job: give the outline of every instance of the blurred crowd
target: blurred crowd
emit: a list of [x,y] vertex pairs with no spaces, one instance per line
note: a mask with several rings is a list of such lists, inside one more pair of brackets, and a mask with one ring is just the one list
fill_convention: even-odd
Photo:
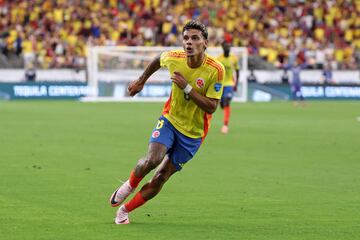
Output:
[[210,46],[218,46],[224,39],[236,46],[246,46],[250,54],[258,56],[278,67],[293,62],[297,57],[306,62],[309,68],[320,69],[326,66],[335,69],[359,69],[360,37],[360,1],[352,0],[211,0],[91,0],[0,0],[0,51],[5,57],[12,52],[23,57],[26,64],[34,64],[39,68],[84,68],[87,46],[101,45],[156,46],[168,46],[181,45],[181,31],[184,24],[191,19],[199,19],[208,26]]

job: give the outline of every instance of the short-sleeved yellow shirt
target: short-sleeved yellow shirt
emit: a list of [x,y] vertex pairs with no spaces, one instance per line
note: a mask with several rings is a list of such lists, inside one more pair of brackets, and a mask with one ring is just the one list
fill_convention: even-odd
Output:
[[225,69],[225,76],[223,84],[225,86],[234,86],[234,72],[235,70],[239,70],[238,64],[238,60],[236,56],[235,55],[231,55],[227,57],[223,56],[225,55],[221,55],[216,59],[222,63]]
[[[209,98],[220,99],[222,94],[223,87],[222,85],[224,77],[224,66],[214,58],[206,55],[201,66],[197,68],[190,68],[187,64],[187,59],[185,51],[168,51],[161,54],[160,62],[162,67],[166,67],[172,76],[175,71],[180,72],[192,87],[196,91],[202,95]],[[163,114],[172,124],[175,128],[183,134],[191,138],[204,138],[208,131],[212,114],[207,113],[195,104],[177,85],[173,83],[171,94],[163,109]]]

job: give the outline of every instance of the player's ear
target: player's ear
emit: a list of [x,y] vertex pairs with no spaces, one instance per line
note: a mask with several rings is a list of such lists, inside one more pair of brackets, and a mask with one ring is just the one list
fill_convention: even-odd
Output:
[[208,40],[206,38],[204,41],[204,50],[206,50],[208,46]]

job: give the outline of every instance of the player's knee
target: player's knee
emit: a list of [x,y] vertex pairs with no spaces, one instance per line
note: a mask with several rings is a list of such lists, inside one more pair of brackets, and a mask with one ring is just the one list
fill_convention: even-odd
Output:
[[224,102],[224,107],[228,107],[230,105],[231,99],[227,98]]
[[225,108],[224,107],[224,102],[222,101],[221,100],[220,105],[221,109]]

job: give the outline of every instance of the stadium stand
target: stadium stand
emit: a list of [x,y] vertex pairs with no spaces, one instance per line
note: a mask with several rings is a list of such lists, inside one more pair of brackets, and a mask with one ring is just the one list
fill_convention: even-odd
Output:
[[251,57],[249,63],[251,68],[269,69],[282,66],[285,61],[292,62],[296,56],[307,62],[310,69],[320,69],[329,64],[333,70],[353,70],[360,69],[360,1],[352,0],[316,0],[312,1],[298,0],[231,0],[227,1],[217,0],[212,1],[170,0],[105,0],[101,1],[79,0],[0,0],[0,68],[23,67],[32,62],[39,68],[85,68],[86,46],[91,45],[158,46],[169,46],[180,45],[179,31],[186,21],[193,18],[199,19],[208,26],[211,46],[219,45],[224,39],[236,46],[247,46]]

